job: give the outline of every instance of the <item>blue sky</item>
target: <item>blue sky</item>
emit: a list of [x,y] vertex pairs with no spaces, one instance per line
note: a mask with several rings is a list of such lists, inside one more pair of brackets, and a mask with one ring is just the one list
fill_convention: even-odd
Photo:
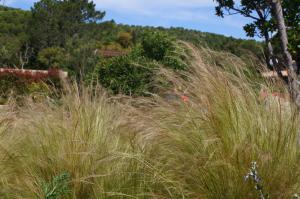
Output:
[[[104,20],[114,19],[118,23],[137,25],[163,26],[166,27],[183,27],[191,29],[194,29],[206,32],[211,32],[239,38],[247,38],[242,28],[245,23],[247,23],[247,19],[244,18],[237,15],[233,16],[229,16],[222,18],[215,16],[214,9],[214,4],[213,0],[94,0],[97,9],[106,11],[106,16]],[[30,9],[30,8],[36,0],[6,0],[6,5],[18,8],[26,9]]]

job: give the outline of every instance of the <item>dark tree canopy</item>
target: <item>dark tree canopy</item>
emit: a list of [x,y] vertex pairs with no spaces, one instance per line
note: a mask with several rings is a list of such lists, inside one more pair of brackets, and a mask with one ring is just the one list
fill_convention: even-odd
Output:
[[95,9],[95,5],[92,1],[90,2],[87,0],[42,0],[36,3],[32,9],[32,20],[30,24],[32,40],[32,42],[36,48],[42,49],[47,47],[58,46],[63,47],[67,39],[79,33],[83,24],[89,23],[93,23],[97,22],[103,18],[105,13]]
[[17,9],[13,9],[5,7],[0,6],[0,61],[0,65],[13,66],[19,65],[19,60],[21,53],[24,49],[28,40],[29,35],[28,34],[28,22],[30,18],[30,12],[25,11]]

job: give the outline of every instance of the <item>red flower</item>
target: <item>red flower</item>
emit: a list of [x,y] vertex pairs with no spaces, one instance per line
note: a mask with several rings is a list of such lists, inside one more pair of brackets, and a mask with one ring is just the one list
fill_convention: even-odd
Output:
[[184,95],[182,95],[181,98],[183,102],[188,102],[189,101],[189,97]]

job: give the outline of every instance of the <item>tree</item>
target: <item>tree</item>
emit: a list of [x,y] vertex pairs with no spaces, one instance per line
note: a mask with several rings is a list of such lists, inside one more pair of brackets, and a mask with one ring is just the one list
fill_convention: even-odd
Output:
[[64,62],[65,57],[66,59],[66,53],[64,49],[63,48],[55,47],[49,47],[51,48],[46,48],[42,50],[38,53],[38,61],[46,67],[44,68],[63,68]]
[[0,6],[0,28],[1,26],[0,33],[0,64],[2,65],[19,67],[21,64],[21,67],[24,62],[21,63],[20,56],[26,54],[27,49],[27,57],[30,54],[27,47],[29,36],[27,31],[28,29],[28,23],[30,19],[30,12],[6,7]]
[[287,68],[288,68],[292,71],[294,71],[292,57],[288,50],[288,43],[287,28],[285,24],[285,20],[283,14],[283,10],[281,4],[282,3],[278,0],[272,0],[272,7],[275,19],[276,19],[276,23],[278,30],[278,34],[279,32],[281,46],[283,55],[285,60],[285,64]]
[[21,69],[24,69],[24,66],[29,63],[30,59],[31,58],[33,53],[33,49],[30,47],[29,47],[28,43],[26,43],[23,51],[22,51],[18,53],[19,59],[19,65]]
[[31,9],[32,13],[32,19],[30,25],[31,40],[34,47],[38,50],[49,47],[56,46],[64,47],[65,43],[68,38],[80,33],[83,29],[83,25],[87,23],[95,23],[102,19],[105,13],[95,9],[95,5],[93,1],[83,0],[42,0],[36,3],[35,3],[33,8]]
[[240,14],[244,16],[253,20],[253,22],[245,25],[244,29],[247,34],[247,36],[252,37],[257,36],[265,39],[266,44],[268,52],[267,55],[267,62],[268,66],[271,66],[270,60],[272,60],[273,64],[276,64],[276,60],[274,56],[273,48],[271,42],[271,34],[274,30],[270,16],[271,11],[269,3],[265,0],[243,0],[239,3],[233,0],[215,0],[218,4],[215,9],[216,9],[216,15],[223,17],[226,15]]
[[59,3],[59,7],[61,16],[60,16],[62,20],[60,22],[61,27],[62,31],[68,35],[73,35],[77,34],[81,31],[81,27],[83,24],[90,23],[94,23],[98,22],[104,17],[105,13],[106,12],[97,11],[93,2],[94,1],[84,0],[64,0]]

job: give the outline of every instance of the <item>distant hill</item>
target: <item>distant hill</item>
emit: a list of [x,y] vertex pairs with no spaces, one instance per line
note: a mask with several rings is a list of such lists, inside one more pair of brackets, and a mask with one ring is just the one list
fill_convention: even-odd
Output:
[[237,39],[232,37],[228,37],[223,35],[205,32],[197,31],[199,30],[193,30],[177,27],[166,28],[160,27],[156,28],[150,27],[132,26],[133,30],[142,31],[149,29],[153,30],[157,30],[164,31],[175,37],[180,40],[190,42],[196,46],[209,48],[213,50],[229,52],[236,55],[240,57],[241,56],[249,53],[249,51],[258,57],[261,57],[262,53],[262,43],[254,40],[249,40]]

